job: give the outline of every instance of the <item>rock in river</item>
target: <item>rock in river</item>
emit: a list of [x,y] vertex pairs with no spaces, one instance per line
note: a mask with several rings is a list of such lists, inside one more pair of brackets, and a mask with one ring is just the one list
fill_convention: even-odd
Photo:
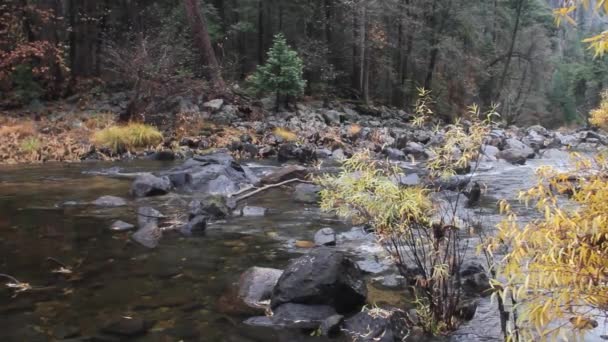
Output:
[[331,228],[327,227],[321,229],[315,233],[314,238],[315,245],[320,246],[335,246],[336,244],[336,234],[334,230]]
[[361,272],[353,261],[341,252],[327,247],[319,247],[307,254],[291,261],[279,279],[273,291],[271,302],[271,307],[276,308],[282,304],[289,303],[294,303],[314,305],[331,305],[340,313],[346,313],[358,310],[365,303],[367,289]]
[[309,204],[316,204],[319,200],[319,192],[321,189],[321,187],[313,184],[302,183],[295,186],[294,199],[297,202]]
[[405,313],[400,310],[388,308],[389,309],[378,309],[382,311],[378,314],[374,314],[368,310],[361,311],[344,322],[343,330],[353,341],[386,342],[404,341],[411,331],[407,326],[407,318]]
[[277,269],[258,267],[251,267],[240,276],[238,290],[238,296],[247,306],[258,309],[262,308],[262,312],[265,307],[262,302],[270,299],[273,289],[283,272],[283,271]]
[[336,315],[336,311],[331,306],[325,305],[309,305],[289,303],[285,303],[274,309],[272,317],[254,317],[245,321],[246,324],[257,326],[294,329],[316,329],[328,318]]
[[147,323],[143,319],[139,318],[134,318],[120,317],[107,323],[101,330],[104,333],[126,337],[133,337],[144,334],[149,328]]
[[150,196],[163,195],[169,192],[172,187],[172,183],[168,177],[158,177],[151,174],[144,174],[136,178],[131,187],[131,194],[136,197],[143,197]]
[[127,205],[127,204],[126,200],[120,197],[112,196],[101,196],[91,203],[94,204],[92,205],[103,207],[118,207]]

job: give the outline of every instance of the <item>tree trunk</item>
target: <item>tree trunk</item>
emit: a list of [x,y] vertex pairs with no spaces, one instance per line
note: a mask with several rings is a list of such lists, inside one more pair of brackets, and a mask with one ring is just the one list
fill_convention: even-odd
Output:
[[258,58],[258,62],[261,66],[264,62],[264,56],[265,52],[264,45],[264,13],[263,0],[259,0],[258,3]]
[[204,15],[199,11],[197,0],[184,0],[184,4],[188,20],[191,27],[194,43],[199,51],[201,61],[204,67],[204,71],[206,76],[216,89],[223,89],[225,86],[217,60],[213,49],[211,43],[206,21]]
[[500,99],[506,79],[512,58],[519,28],[521,16],[522,11],[525,0],[518,0],[516,10],[516,20],[513,28],[510,45],[509,46],[506,59],[499,81],[497,91],[494,97],[494,101],[498,101]]

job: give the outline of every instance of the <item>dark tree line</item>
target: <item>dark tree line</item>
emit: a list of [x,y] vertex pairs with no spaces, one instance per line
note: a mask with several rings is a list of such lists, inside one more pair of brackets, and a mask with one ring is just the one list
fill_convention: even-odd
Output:
[[[308,96],[330,95],[370,103],[384,103],[408,108],[415,102],[418,86],[431,89],[441,113],[448,117],[455,117],[474,101],[486,106],[499,102],[501,112],[507,121],[575,120],[584,109],[595,103],[606,78],[606,64],[585,55],[579,38],[590,32],[602,32],[604,24],[601,18],[587,10],[575,14],[582,24],[571,32],[555,26],[550,12],[561,2],[554,0],[196,0],[171,1],[166,0],[11,0],[1,8],[12,24],[3,24],[1,35],[14,37],[0,40],[3,53],[10,54],[19,44],[43,41],[60,48],[57,53],[65,68],[55,66],[54,76],[49,76],[46,83],[66,84],[73,89],[79,81],[92,78],[117,79],[113,65],[118,48],[150,54],[144,59],[153,65],[164,65],[165,76],[202,77],[218,87],[246,80],[265,59],[274,35],[281,32],[304,60]],[[8,70],[1,79],[3,90],[10,89],[14,83]],[[50,12],[52,19],[42,21],[37,11]],[[170,64],[157,62],[163,58],[172,60]],[[154,73],[151,67],[139,74]],[[122,52],[122,56],[137,55]]]

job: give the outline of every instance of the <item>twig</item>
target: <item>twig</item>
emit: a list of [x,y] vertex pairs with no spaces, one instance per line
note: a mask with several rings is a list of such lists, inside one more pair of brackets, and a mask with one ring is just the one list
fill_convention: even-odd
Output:
[[256,188],[252,185],[249,185],[238,191],[234,193],[228,195],[229,198],[239,195],[250,190],[254,189]]
[[295,182],[300,182],[302,183],[315,184],[311,181],[309,181],[297,178],[287,180],[279,183],[267,185],[260,188],[247,194],[241,196],[237,198],[236,199],[237,202],[243,200],[261,192],[262,192],[271,188],[278,187],[287,184]]

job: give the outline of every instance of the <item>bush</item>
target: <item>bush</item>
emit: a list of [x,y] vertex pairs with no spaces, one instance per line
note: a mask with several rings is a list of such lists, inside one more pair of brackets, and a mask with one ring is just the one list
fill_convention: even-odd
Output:
[[608,91],[605,91],[602,95],[602,99],[599,107],[591,111],[589,121],[592,125],[605,130],[608,129]]
[[[509,250],[498,265],[498,280],[494,281],[504,302],[510,305],[513,319],[510,327],[511,339],[515,341],[560,340],[584,340],[583,335],[598,325],[598,320],[603,320],[608,312],[608,257],[608,181],[606,174],[608,163],[604,156],[600,156],[590,159],[574,155],[577,166],[575,173],[562,173],[550,167],[543,167],[538,170],[538,184],[519,196],[527,203],[534,202],[541,217],[523,225],[505,201],[500,206],[506,217],[498,227],[498,235],[486,246],[490,250],[503,252],[505,245]],[[569,194],[576,205],[565,205],[559,194]]]
[[155,146],[162,142],[163,138],[162,133],[155,128],[144,124],[136,123],[130,123],[124,126],[112,126],[95,133],[93,137],[93,140],[96,144],[107,147],[116,153],[121,153],[136,148]]
[[255,90],[262,93],[274,93],[276,97],[277,110],[282,96],[287,100],[291,96],[298,96],[302,94],[307,83],[303,78],[303,63],[297,52],[290,48],[287,43],[285,37],[281,34],[277,34],[274,38],[273,45],[268,53],[268,60],[263,66],[259,66],[252,78],[252,83]]

